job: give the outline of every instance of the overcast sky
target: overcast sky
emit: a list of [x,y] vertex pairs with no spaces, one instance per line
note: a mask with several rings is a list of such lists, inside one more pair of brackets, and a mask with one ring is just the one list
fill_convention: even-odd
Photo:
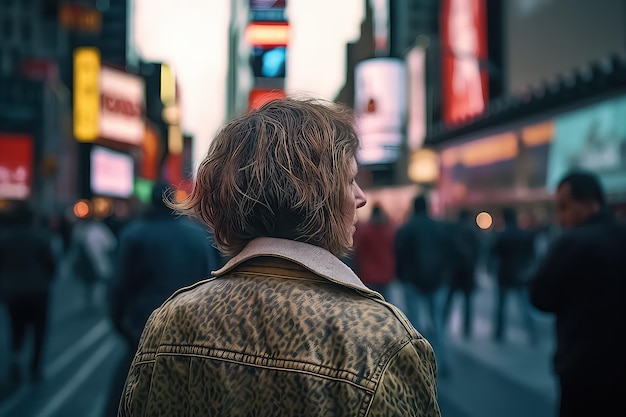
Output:
[[[133,35],[136,48],[144,59],[167,62],[175,67],[182,92],[183,129],[195,136],[194,159],[197,163],[203,156],[210,141],[218,127],[224,122],[227,61],[227,38],[230,9],[230,2],[226,0],[135,0]],[[287,12],[291,27],[287,75],[287,91],[300,92],[332,100],[343,85],[345,74],[345,57],[346,43],[356,40],[359,35],[359,28],[364,12],[364,0],[288,0]]]

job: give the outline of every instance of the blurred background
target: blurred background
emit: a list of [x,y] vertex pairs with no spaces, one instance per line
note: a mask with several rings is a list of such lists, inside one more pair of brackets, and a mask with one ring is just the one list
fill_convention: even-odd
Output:
[[[612,212],[626,216],[626,3],[622,0],[243,0],[0,0],[0,227],[8,226],[15,211],[31,209],[38,229],[49,231],[57,267],[50,281],[40,378],[16,377],[9,358],[13,339],[5,295],[0,294],[0,416],[104,416],[112,380],[125,348],[111,324],[106,305],[106,283],[92,293],[73,271],[74,226],[85,220],[105,225],[114,243],[126,224],[146,212],[155,181],[167,181],[179,200],[191,192],[193,172],[219,126],[229,118],[287,94],[309,95],[350,105],[358,116],[360,183],[370,202],[359,214],[364,222],[378,205],[396,228],[409,218],[414,196],[426,194],[432,216],[451,223],[465,212],[478,239],[471,335],[463,334],[461,305],[453,304],[445,332],[449,371],[438,380],[442,415],[453,417],[486,416],[551,416],[556,414],[557,392],[551,365],[554,332],[552,317],[530,310],[536,333],[529,338],[524,306],[511,305],[503,338],[495,341],[496,289],[489,244],[504,226],[503,209],[514,208],[519,226],[534,232],[539,255],[556,232],[552,195],[560,177],[574,166],[597,173],[605,188]],[[31,331],[16,354],[23,368],[35,349],[36,331]],[[392,285],[389,298],[401,306],[405,302],[402,285]]]

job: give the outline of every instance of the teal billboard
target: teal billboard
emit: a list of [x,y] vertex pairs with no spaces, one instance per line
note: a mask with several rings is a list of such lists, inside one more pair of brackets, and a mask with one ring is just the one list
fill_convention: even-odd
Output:
[[555,130],[548,161],[547,188],[551,190],[555,189],[563,175],[572,169],[583,169],[596,173],[600,178],[607,193],[621,193],[626,192],[626,97],[620,97],[557,116],[554,120]]

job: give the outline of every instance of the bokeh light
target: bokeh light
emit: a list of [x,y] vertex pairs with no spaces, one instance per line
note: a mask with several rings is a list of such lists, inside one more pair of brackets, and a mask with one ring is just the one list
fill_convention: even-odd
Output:
[[84,218],[88,217],[91,211],[91,207],[89,202],[86,200],[80,200],[75,203],[73,210],[75,216],[79,218]]
[[493,224],[493,219],[491,215],[486,212],[482,212],[477,215],[476,219],[476,223],[478,227],[484,230],[486,230],[490,228]]

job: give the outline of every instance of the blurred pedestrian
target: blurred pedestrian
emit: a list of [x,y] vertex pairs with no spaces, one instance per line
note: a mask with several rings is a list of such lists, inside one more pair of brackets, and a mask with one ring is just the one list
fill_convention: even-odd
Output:
[[20,383],[24,373],[20,361],[23,346],[28,329],[32,327],[34,339],[33,353],[27,368],[29,381],[38,382],[43,378],[42,357],[45,343],[50,290],[56,271],[56,263],[51,236],[46,228],[36,228],[34,222],[34,213],[27,204],[18,204],[9,215],[9,221],[0,231],[0,298],[6,302],[10,318],[12,336],[10,366],[10,376],[14,384]]
[[565,233],[556,238],[538,270],[531,286],[531,302],[540,310],[555,314],[557,344],[554,359],[554,369],[559,378],[561,388],[560,417],[622,415],[619,411],[623,409],[624,379],[626,372],[626,358],[624,351],[626,338],[626,224],[615,219],[607,209],[603,190],[597,178],[590,173],[575,172],[567,175],[561,180],[556,193],[557,216]]
[[115,416],[123,387],[133,356],[137,349],[142,330],[150,314],[178,289],[209,277],[212,270],[219,269],[223,264],[222,258],[213,245],[213,241],[207,229],[196,222],[176,215],[164,202],[170,189],[169,184],[164,182],[156,182],[153,188],[150,208],[143,217],[130,222],[120,233],[117,272],[112,280],[112,286],[110,292],[110,310],[112,322],[125,341],[128,353],[121,361],[110,389],[110,398],[105,416]]
[[497,287],[493,331],[493,340],[500,343],[505,340],[508,321],[508,307],[510,296],[515,297],[530,343],[533,345],[537,343],[536,329],[528,296],[528,288],[535,262],[535,237],[533,233],[518,226],[517,210],[512,207],[503,208],[504,230],[496,235],[491,250],[496,270]]
[[434,355],[428,342],[413,328],[401,312],[369,288],[339,259],[352,246],[357,210],[365,204],[365,196],[355,181],[358,140],[353,127],[354,120],[348,109],[334,103],[289,99],[274,100],[227,123],[218,133],[198,171],[192,195],[177,207],[184,213],[195,215],[213,229],[215,240],[221,251],[234,257],[210,279],[178,292],[150,316],[130,370],[118,416],[295,416],[317,416],[330,413],[351,416],[387,415],[438,416]]
[[83,284],[85,291],[84,302],[85,308],[103,308],[106,303],[106,290],[112,277],[114,269],[114,263],[117,247],[117,239],[108,226],[102,221],[93,217],[91,213],[88,217],[78,219],[72,230],[72,236],[67,256],[72,275]]
[[379,205],[375,205],[372,209],[371,218],[366,222],[357,223],[356,231],[354,235],[354,245],[355,271],[365,285],[378,292],[389,301],[388,287],[394,281],[396,270],[395,266],[394,243],[396,229]]
[[[445,223],[430,217],[427,207],[426,196],[420,195],[413,200],[413,214],[409,221],[399,228],[395,240],[396,266],[398,279],[405,284],[406,304],[407,314],[412,323],[427,333],[436,353],[440,374],[446,374],[448,370],[446,347],[446,338],[443,320],[445,301],[451,268],[449,253],[450,243],[450,237]],[[420,313],[420,307],[424,307]]]
[[450,282],[445,307],[445,322],[447,323],[450,316],[454,297],[458,293],[462,294],[463,308],[462,334],[466,339],[470,338],[472,333],[473,311],[473,294],[476,288],[476,278],[475,278],[477,263],[480,255],[480,244],[477,233],[470,223],[472,219],[469,211],[463,209],[459,214],[458,223],[450,223],[450,239],[452,243],[449,248],[451,254],[450,258],[451,266]]

